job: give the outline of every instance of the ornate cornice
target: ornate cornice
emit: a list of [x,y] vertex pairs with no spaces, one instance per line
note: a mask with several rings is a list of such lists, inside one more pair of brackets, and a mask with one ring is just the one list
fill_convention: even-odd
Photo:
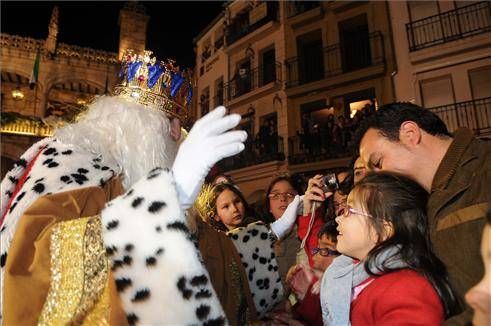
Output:
[[[118,55],[117,53],[73,45],[69,45],[64,43],[59,43],[56,48],[55,57],[75,58],[86,61],[110,64],[119,64]],[[45,52],[44,45],[46,40],[39,40],[27,37],[2,33],[0,35],[0,46],[3,48],[15,49],[34,53],[39,49],[43,53]]]

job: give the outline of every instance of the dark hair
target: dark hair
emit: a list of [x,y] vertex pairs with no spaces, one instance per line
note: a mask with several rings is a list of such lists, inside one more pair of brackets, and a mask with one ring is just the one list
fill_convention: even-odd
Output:
[[[375,262],[380,261],[376,258],[389,247],[398,246],[400,258],[411,269],[426,277],[436,290],[443,304],[446,318],[456,313],[458,308],[457,303],[449,283],[446,268],[433,252],[429,236],[429,230],[426,209],[428,194],[418,183],[405,176],[387,172],[379,173],[370,173],[356,185],[353,191],[355,195],[359,197],[364,209],[372,216],[369,220],[379,236],[384,235],[384,222],[391,222],[393,230],[393,234],[385,240],[380,242],[369,252],[364,267],[368,274],[377,275],[379,271],[374,272],[370,270],[370,266],[376,266]],[[387,273],[395,270],[385,265],[389,258],[383,264],[380,270]]]
[[323,236],[325,235],[326,236],[330,239],[335,242],[337,241],[337,237],[339,233],[337,229],[338,223],[333,219],[325,223],[319,230],[317,236],[319,239]]
[[223,231],[228,231],[227,227],[223,223],[222,221],[216,221],[214,217],[217,213],[217,200],[220,194],[226,190],[230,190],[239,197],[243,204],[244,205],[245,213],[241,226],[247,225],[248,220],[250,220],[254,215],[252,211],[240,190],[232,184],[228,183],[222,183],[215,185],[212,189],[210,201],[210,210],[208,218],[208,222],[216,229]]
[[487,224],[491,226],[491,201],[488,205],[489,207],[487,213]]
[[451,136],[444,122],[434,113],[429,110],[408,102],[396,102],[382,106],[374,113],[362,122],[356,133],[356,143],[358,148],[365,133],[371,128],[378,130],[380,133],[391,141],[399,141],[399,132],[401,124],[406,121],[413,121],[422,129],[427,133],[434,136]]
[[336,176],[340,174],[341,173],[347,173],[347,175],[345,179],[341,182],[338,180],[338,187],[339,187],[337,191],[344,195],[348,195],[351,190],[352,190],[354,182],[354,176],[353,169],[347,168],[343,168],[337,172]]

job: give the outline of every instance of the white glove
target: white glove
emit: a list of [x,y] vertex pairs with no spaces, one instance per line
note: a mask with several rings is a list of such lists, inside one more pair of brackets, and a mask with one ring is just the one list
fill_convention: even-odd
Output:
[[297,216],[298,207],[301,201],[301,196],[296,195],[292,202],[290,203],[281,217],[270,225],[271,230],[275,233],[279,240],[284,236],[290,231],[294,224],[296,220]]
[[242,151],[245,147],[243,143],[247,137],[246,131],[227,131],[237,126],[241,119],[240,114],[234,114],[226,115],[226,107],[220,106],[197,121],[180,147],[177,154],[172,168],[175,180],[180,203],[182,209],[186,209],[192,206],[198,194],[206,176],[213,165],[220,160],[227,157],[232,156]]

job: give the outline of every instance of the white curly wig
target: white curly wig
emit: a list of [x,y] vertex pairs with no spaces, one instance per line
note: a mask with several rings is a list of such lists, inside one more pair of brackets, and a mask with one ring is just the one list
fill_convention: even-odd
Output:
[[55,138],[64,143],[72,145],[101,156],[103,162],[111,166],[117,164],[123,176],[123,185],[126,190],[154,167],[171,167],[177,152],[178,145],[170,136],[170,121],[163,112],[118,97],[108,96],[101,96],[93,102],[83,116],[76,123],[68,125],[55,131]]

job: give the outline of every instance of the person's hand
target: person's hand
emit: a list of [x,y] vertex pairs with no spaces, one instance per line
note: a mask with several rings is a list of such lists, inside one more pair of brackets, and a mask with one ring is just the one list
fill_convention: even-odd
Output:
[[303,264],[299,264],[290,280],[289,285],[299,300],[303,300],[310,286],[314,279],[314,273],[310,267]]
[[313,202],[322,202],[333,194],[332,192],[324,192],[322,188],[324,186],[322,181],[323,176],[319,174],[308,180],[308,187],[304,195],[303,200],[303,214],[306,215],[311,213]]
[[297,216],[297,210],[299,205],[301,201],[301,196],[296,195],[293,200],[288,206],[280,218],[271,224],[270,227],[277,237],[280,239],[288,233],[292,228],[295,223]]
[[246,139],[248,134],[244,131],[227,131],[237,126],[241,119],[240,114],[234,114],[226,115],[226,107],[220,106],[197,121],[191,130],[188,136],[180,146],[172,168],[174,175],[177,191],[182,209],[186,209],[192,206],[198,194],[206,176],[212,166],[221,159],[240,153],[245,148],[243,143]]

